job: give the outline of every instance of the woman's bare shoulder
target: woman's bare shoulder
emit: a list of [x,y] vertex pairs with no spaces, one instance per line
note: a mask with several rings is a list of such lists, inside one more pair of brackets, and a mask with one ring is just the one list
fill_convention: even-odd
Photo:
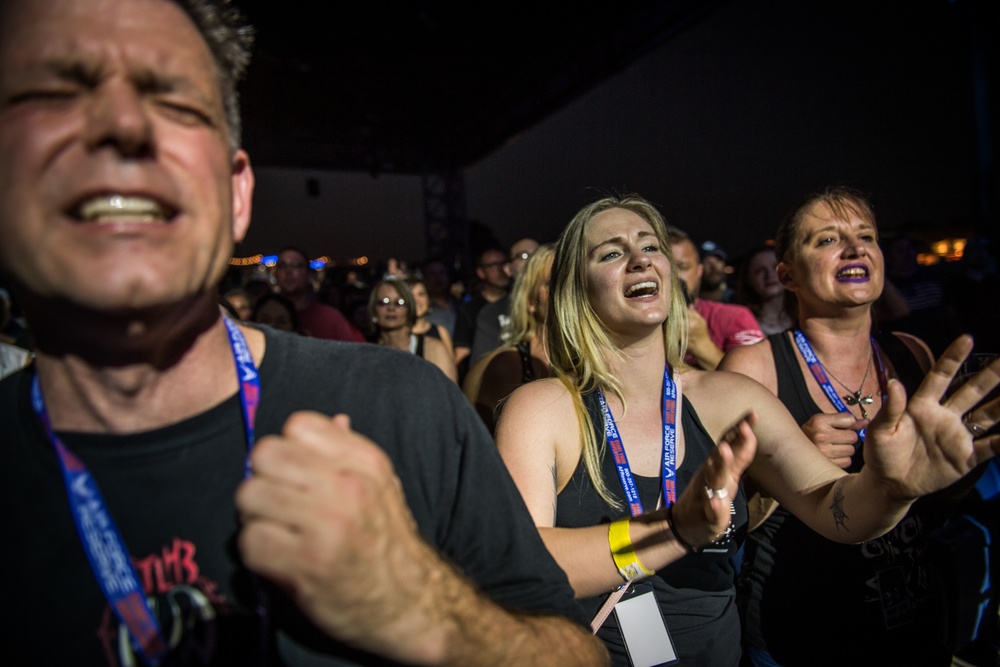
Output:
[[529,405],[537,401],[542,405],[549,405],[565,403],[571,403],[572,395],[564,383],[557,378],[543,378],[523,384],[512,393],[509,400]]
[[773,403],[776,399],[767,389],[754,379],[741,373],[725,371],[705,371],[693,369],[681,374],[683,398],[695,408],[699,417],[711,434],[717,436],[729,429],[740,419],[752,410],[756,411]]
[[777,395],[777,379],[774,362],[774,353],[770,341],[766,339],[754,344],[736,347],[728,351],[718,367],[718,371],[726,371],[740,374],[747,377],[752,378],[763,385],[774,394]]

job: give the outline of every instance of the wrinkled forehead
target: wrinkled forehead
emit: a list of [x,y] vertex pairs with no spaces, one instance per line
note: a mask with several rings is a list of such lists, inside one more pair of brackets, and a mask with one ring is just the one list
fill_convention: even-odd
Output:
[[604,210],[594,215],[584,226],[583,237],[585,246],[589,249],[613,239],[623,239],[634,235],[638,237],[656,237],[656,233],[651,223],[639,214],[629,209],[615,207]]
[[0,46],[16,43],[42,35],[52,40],[73,38],[84,28],[100,27],[105,44],[117,42],[131,35],[134,30],[151,22],[156,24],[162,37],[181,42],[177,47],[187,49],[199,43],[211,60],[210,49],[194,22],[179,2],[172,0],[0,0],[0,33],[4,38]]
[[870,229],[877,232],[877,228],[874,220],[864,209],[849,200],[839,199],[832,200],[820,200],[811,205],[802,215],[796,230],[797,246],[805,243],[813,233],[824,228],[835,227],[845,227],[855,229]]

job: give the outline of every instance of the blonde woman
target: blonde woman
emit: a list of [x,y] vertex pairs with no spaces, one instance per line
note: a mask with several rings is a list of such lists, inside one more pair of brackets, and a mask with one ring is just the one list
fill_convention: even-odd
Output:
[[492,433],[495,429],[497,413],[503,401],[514,389],[527,382],[550,375],[544,323],[548,306],[549,284],[555,245],[548,244],[539,247],[530,257],[514,283],[509,300],[509,322],[501,333],[503,345],[480,359],[470,370],[463,383],[464,392]]

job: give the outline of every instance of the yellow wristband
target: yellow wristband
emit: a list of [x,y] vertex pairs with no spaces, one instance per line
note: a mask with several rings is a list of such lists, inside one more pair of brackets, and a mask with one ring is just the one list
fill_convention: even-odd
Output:
[[626,581],[630,581],[651,576],[656,572],[646,569],[639,560],[634,550],[629,533],[629,519],[621,519],[610,524],[608,534],[609,545],[613,559],[621,575]]

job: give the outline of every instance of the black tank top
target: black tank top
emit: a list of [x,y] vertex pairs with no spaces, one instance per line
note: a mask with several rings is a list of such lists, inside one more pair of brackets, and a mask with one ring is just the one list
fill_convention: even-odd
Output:
[[[740,634],[733,584],[734,572],[731,559],[745,538],[747,517],[746,500],[741,486],[733,502],[734,517],[727,535],[701,552],[689,555],[661,570],[650,578],[676,648],[684,665],[737,665],[740,654],[739,640]],[[607,523],[628,516],[616,469],[610,453],[602,458],[602,472],[606,485],[621,503],[622,509],[611,508],[594,490],[581,459],[570,482],[557,497],[557,527],[581,527]],[[683,400],[681,422],[685,438],[685,456],[677,471],[678,497],[686,489],[694,474],[715,446],[688,400]],[[604,623],[599,634],[609,648],[615,665],[629,665],[613,613]],[[635,476],[638,492],[646,512],[655,509],[660,495],[660,478]],[[595,427],[595,436],[604,439],[603,418],[595,392],[584,396],[584,401]],[[595,615],[606,596],[580,600],[591,616]]]
[[532,363],[529,344],[524,342],[518,342],[515,347],[519,355],[521,366],[521,383],[524,384],[536,379]]
[[411,347],[415,355],[421,358],[424,358],[424,348],[425,334],[411,334]]
[[[929,499],[920,499],[894,529],[882,537],[857,545],[836,543],[826,540],[780,506],[760,528],[749,534],[738,588],[745,636],[750,643],[769,652],[781,665],[926,664],[947,664],[943,649],[935,640],[940,623],[928,601],[928,574],[923,557],[926,535],[937,523],[936,513],[927,507]],[[815,414],[834,411],[832,405],[822,410],[809,395],[807,381],[798,365],[797,350],[787,332],[769,336],[778,380],[778,395],[800,426]],[[908,392],[914,391],[923,373],[909,349],[892,334],[875,338],[881,352],[892,364]],[[862,465],[863,457],[857,447],[853,467]]]

